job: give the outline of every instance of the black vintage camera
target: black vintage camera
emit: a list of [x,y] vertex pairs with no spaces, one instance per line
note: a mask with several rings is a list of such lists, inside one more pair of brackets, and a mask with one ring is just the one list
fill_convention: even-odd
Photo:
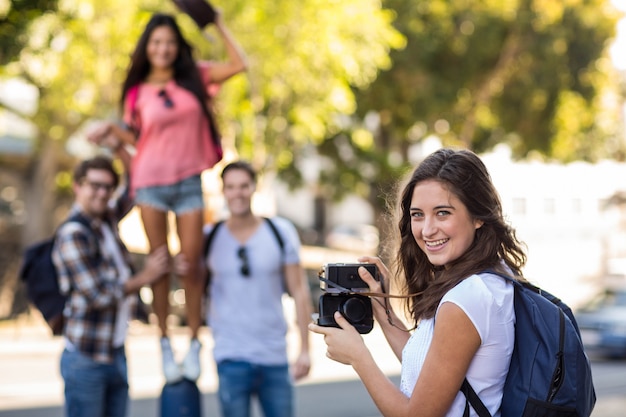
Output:
[[335,263],[333,264],[326,264],[323,271],[326,281],[321,281],[320,284],[321,289],[328,293],[362,292],[367,291],[369,287],[360,277],[358,273],[358,268],[362,266],[366,268],[375,279],[379,281],[378,271],[376,265],[364,263]]
[[328,327],[339,327],[333,316],[337,310],[356,328],[359,333],[364,334],[369,333],[373,328],[373,314],[371,300],[369,297],[356,294],[339,294],[325,293],[320,296],[319,303],[319,312],[318,325]]
[[369,333],[373,328],[373,313],[371,301],[369,297],[357,293],[368,291],[368,285],[358,276],[358,269],[361,265],[366,268],[376,280],[379,280],[378,271],[375,265],[371,264],[326,264],[324,268],[324,280],[320,274],[320,288],[326,292],[319,297],[319,313],[318,324],[327,327],[338,327],[333,315],[337,310],[362,334]]

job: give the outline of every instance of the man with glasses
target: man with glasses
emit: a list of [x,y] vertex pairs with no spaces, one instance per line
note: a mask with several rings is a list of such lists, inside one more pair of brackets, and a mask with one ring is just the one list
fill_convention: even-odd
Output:
[[[59,286],[69,297],[64,313],[66,321],[64,331],[65,347],[61,356],[60,368],[65,387],[65,414],[69,417],[122,417],[126,415],[129,396],[127,368],[124,346],[128,322],[135,312],[140,288],[152,283],[168,271],[169,255],[164,246],[147,257],[144,269],[137,273],[132,270],[128,252],[119,238],[117,223],[132,208],[125,192],[120,198],[112,198],[119,182],[119,177],[109,158],[99,156],[82,162],[76,167],[73,179],[74,203],[68,218],[57,231],[52,258],[58,273]],[[118,145],[113,147],[124,162],[128,162],[129,158],[124,149]]]
[[[222,171],[223,193],[230,215],[212,236],[209,250],[205,260],[209,276],[209,297],[207,323],[211,327],[214,340],[213,356],[216,362],[219,380],[218,393],[222,415],[226,417],[249,417],[252,397],[257,397],[265,417],[290,417],[294,416],[293,381],[308,375],[310,363],[307,325],[310,321],[312,308],[308,285],[299,257],[300,242],[294,226],[284,218],[275,217],[268,221],[252,212],[251,201],[256,188],[256,173],[249,163],[239,161],[227,165]],[[283,313],[282,297],[285,290],[293,298],[300,339],[300,352],[290,370],[286,350],[287,324]],[[212,227],[207,227],[205,231],[208,237]]]

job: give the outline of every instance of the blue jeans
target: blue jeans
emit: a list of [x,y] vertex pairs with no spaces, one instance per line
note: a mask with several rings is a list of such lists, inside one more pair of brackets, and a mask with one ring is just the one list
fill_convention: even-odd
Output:
[[65,385],[65,417],[126,417],[129,400],[129,391],[126,356],[123,348],[117,348],[114,353],[114,361],[110,363],[104,363],[96,362],[81,352],[64,350],[61,356],[60,369]]
[[251,398],[257,395],[265,417],[290,417],[294,416],[293,403],[293,386],[288,365],[272,366],[258,365],[242,361],[225,360],[217,364],[219,383],[218,394],[223,417],[249,417],[251,409]]

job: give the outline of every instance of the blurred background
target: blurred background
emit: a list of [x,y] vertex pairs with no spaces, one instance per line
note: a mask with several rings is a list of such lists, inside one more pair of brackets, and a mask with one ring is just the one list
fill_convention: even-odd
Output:
[[[528,246],[527,277],[576,307],[584,305],[598,291],[622,286],[626,281],[626,132],[624,128],[626,87],[626,0],[298,0],[214,1],[249,57],[250,70],[225,84],[216,101],[226,154],[223,162],[203,175],[207,223],[225,216],[218,177],[222,165],[240,157],[251,161],[264,173],[254,203],[258,213],[283,216],[295,222],[303,241],[303,257],[313,289],[317,288],[317,269],[326,262],[353,262],[360,253],[380,254],[387,259],[393,251],[393,208],[399,182],[424,156],[442,146],[469,148],[482,155],[500,192],[508,219]],[[177,19],[200,59],[219,59],[223,53],[218,44],[204,40],[190,17],[178,13],[172,1],[163,0],[0,0],[0,320],[10,320],[30,312],[17,275],[22,247],[51,234],[71,205],[71,170],[77,160],[102,151],[86,143],[85,132],[98,121],[119,118],[120,86],[135,43],[153,11],[177,13]],[[147,249],[138,214],[133,211],[122,223],[122,237],[139,258]]]
[[[249,71],[224,84],[217,98],[217,111],[226,152],[223,162],[203,175],[207,223],[226,215],[220,192],[219,173],[223,164],[239,158],[250,160],[263,174],[253,203],[258,214],[286,216],[298,227],[303,243],[302,254],[315,306],[319,295],[318,270],[327,262],[353,262],[365,252],[390,259],[394,249],[394,204],[399,183],[422,158],[443,145],[471,149],[482,156],[500,193],[507,217],[527,246],[529,258],[524,275],[576,309],[585,345],[593,357],[594,381],[599,397],[594,417],[623,416],[626,361],[606,361],[604,357],[626,358],[626,0],[213,0],[250,59]],[[101,120],[119,120],[120,89],[131,52],[152,12],[174,12],[198,59],[218,59],[224,55],[219,42],[206,41],[190,18],[178,12],[171,0],[0,0],[0,354],[0,398],[9,416],[61,415],[62,389],[57,367],[62,338],[52,338],[34,309],[30,310],[18,275],[23,247],[50,235],[65,216],[72,201],[70,173],[76,161],[102,151],[87,144],[84,133]],[[129,344],[133,398],[157,397],[163,383],[154,365],[158,351],[153,327],[132,323]],[[357,381],[342,410],[338,399],[327,402],[336,409],[319,413],[319,394],[310,395],[310,404],[299,407],[316,415],[364,417],[377,414],[354,407],[370,400]],[[312,339],[316,363],[308,382],[326,384],[332,378],[356,378],[350,369],[326,360],[322,340]],[[139,216],[134,211],[121,222],[121,234],[139,262],[148,249]],[[366,339],[387,373],[396,376],[399,368],[377,328]],[[181,324],[184,293],[172,287],[172,324]],[[207,393],[216,387],[208,354],[200,386]],[[31,412],[34,391],[38,400],[58,407]],[[143,402],[132,402],[139,416],[152,413],[141,409]],[[210,333],[203,329],[206,346],[211,347]],[[337,396],[345,391],[327,385]],[[172,232],[172,250],[178,245]]]

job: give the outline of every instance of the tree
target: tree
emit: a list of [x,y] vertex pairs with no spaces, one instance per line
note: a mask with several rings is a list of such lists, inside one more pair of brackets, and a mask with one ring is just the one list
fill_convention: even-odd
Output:
[[[388,50],[402,44],[403,38],[391,25],[391,13],[382,10],[378,0],[273,0],[246,1],[236,0],[220,4],[231,28],[249,56],[251,67],[247,77],[237,76],[223,87],[217,103],[226,147],[237,147],[244,157],[252,158],[263,167],[290,167],[297,153],[311,144],[321,142],[328,132],[336,130],[338,115],[352,113],[357,106],[351,86],[365,86],[374,79],[379,68],[390,66]],[[21,242],[28,243],[51,233],[65,210],[58,210],[61,196],[69,197],[70,171],[75,159],[68,152],[68,138],[77,137],[90,119],[119,117],[119,94],[129,56],[152,11],[177,12],[173,2],[161,0],[67,0],[59,3],[56,12],[52,6],[57,2],[13,1],[6,18],[14,29],[0,30],[5,65],[0,75],[4,77],[21,77],[38,90],[39,104],[36,114],[30,118],[38,128],[37,146],[19,184],[27,212]],[[219,57],[221,51],[204,41],[189,17],[179,14],[178,19],[186,35],[197,48],[197,58]],[[16,29],[22,34],[15,45],[5,36]]]
[[56,10],[58,0],[31,0],[7,1],[3,5],[0,1],[0,45],[2,45],[0,52],[0,65],[4,65],[12,61],[19,53],[28,42],[27,30],[31,22],[46,13]]
[[[609,85],[611,70],[607,62],[607,43],[615,32],[616,15],[605,1],[597,0],[581,0],[566,2],[523,0],[516,2],[493,2],[439,1],[434,0],[413,9],[410,17],[398,21],[409,39],[409,48],[391,55],[402,57],[393,69],[379,78],[371,91],[376,91],[378,86],[395,85],[404,77],[412,77],[416,87],[406,101],[402,96],[393,98],[410,105],[410,112],[405,108],[398,119],[391,103],[387,108],[399,122],[397,134],[404,135],[416,121],[426,122],[426,134],[434,133],[443,137],[446,143],[460,145],[480,151],[489,149],[498,143],[506,142],[512,145],[516,156],[522,157],[533,151],[565,160],[579,159],[594,160],[600,156],[598,151],[612,136],[595,123],[595,116],[602,110],[599,105]],[[559,133],[565,126],[557,119],[564,116],[564,107],[572,107],[572,100],[580,100],[574,114],[566,114],[570,121],[576,118],[589,119],[577,128],[575,132],[596,133],[597,141],[588,146],[578,143],[567,151],[559,147]],[[403,55],[410,50],[418,53],[413,60]],[[412,65],[418,69],[412,72],[407,65]]]
[[[614,78],[606,52],[608,42],[614,34],[617,15],[605,0],[574,0],[570,1],[534,0],[507,1],[435,0],[417,2],[409,0],[385,0],[384,5],[398,13],[393,25],[407,38],[406,48],[391,51],[392,67],[382,72],[368,88],[356,88],[358,107],[355,115],[342,133],[329,135],[319,149],[329,159],[324,195],[340,195],[343,189],[359,190],[382,212],[384,208],[383,190],[391,190],[400,173],[416,162],[410,153],[432,134],[440,137],[445,145],[460,146],[482,152],[500,143],[508,143],[518,158],[535,155],[566,161],[577,159],[592,161],[605,157],[624,156],[624,141],[618,134],[620,100],[610,79]],[[348,148],[350,153],[339,151]]]

